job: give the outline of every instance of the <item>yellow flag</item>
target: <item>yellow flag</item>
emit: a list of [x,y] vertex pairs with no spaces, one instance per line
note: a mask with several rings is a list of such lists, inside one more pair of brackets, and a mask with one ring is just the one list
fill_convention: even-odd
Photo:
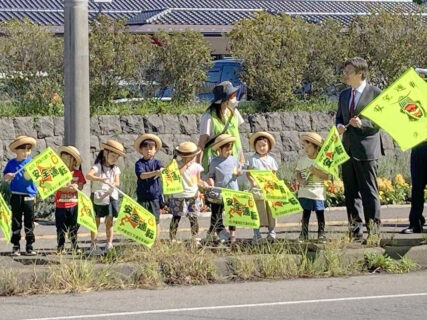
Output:
[[281,200],[267,201],[269,207],[271,211],[273,218],[276,218],[281,216],[285,216],[297,213],[303,210],[297,198],[289,189],[286,185],[284,181],[279,181],[280,189],[283,196]]
[[42,152],[25,165],[25,170],[34,182],[42,199],[45,199],[72,180],[72,174],[68,168],[57,154],[49,147]]
[[183,188],[182,179],[177,163],[174,158],[164,169],[161,173],[161,178],[162,184],[163,194],[167,195],[172,194],[183,192]]
[[402,149],[404,151],[413,147],[427,139],[427,83],[416,73],[414,69],[410,68],[362,110],[361,115],[370,119],[392,136]]
[[339,174],[338,170],[339,166],[350,159],[350,158],[346,152],[339,136],[337,128],[334,125],[330,130],[330,131],[321,148],[315,160],[317,166],[324,171],[331,174],[337,178]]
[[259,228],[260,221],[256,205],[252,194],[247,192],[237,191],[229,189],[222,189],[221,194],[223,199],[224,207],[224,224],[227,226],[237,226],[247,228]]
[[154,215],[140,205],[128,196],[124,195],[122,201],[118,217],[114,224],[114,231],[123,235],[150,248],[152,246],[156,238],[156,223]]
[[272,201],[284,199],[282,193],[280,189],[279,180],[273,172],[269,170],[250,170],[250,175],[256,182],[259,187],[263,193],[264,197],[266,201]]
[[98,233],[96,222],[94,210],[92,202],[89,197],[85,196],[87,195],[80,191],[78,191],[78,216],[77,223],[84,226],[94,233]]
[[7,241],[8,242],[10,242],[11,238],[11,228],[12,216],[11,212],[4,199],[2,195],[0,193],[0,227],[2,230]]

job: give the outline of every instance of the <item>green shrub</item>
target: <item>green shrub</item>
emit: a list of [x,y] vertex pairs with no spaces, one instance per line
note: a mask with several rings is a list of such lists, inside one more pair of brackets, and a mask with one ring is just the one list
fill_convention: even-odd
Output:
[[367,60],[370,71],[370,80],[375,84],[382,88],[390,84],[400,76],[405,71],[410,67],[423,67],[427,66],[426,44],[427,42],[427,24],[425,19],[421,15],[415,14],[406,14],[404,11],[391,13],[389,12],[381,12],[367,16],[357,16],[351,25],[348,32],[350,43],[358,45],[353,45],[349,47],[350,56],[359,56],[363,57]]
[[52,107],[58,106],[62,106],[63,68],[63,41],[45,28],[43,28],[28,20],[20,21],[10,20],[6,22],[0,23],[0,27],[2,35],[0,43],[0,73],[5,77],[0,80],[0,91],[3,91],[12,100],[27,105],[32,104],[36,105],[39,112],[50,112]]
[[159,64],[159,76],[158,80],[162,88],[168,88],[172,89],[172,99],[179,102],[187,102],[193,100],[197,92],[201,87],[206,79],[206,73],[212,65],[210,51],[208,46],[201,33],[195,31],[187,30],[183,32],[175,32],[169,33],[162,31],[157,32],[154,36],[160,44],[157,48],[157,53]]
[[243,69],[241,77],[251,90],[255,99],[269,106],[272,111],[286,104],[290,104],[296,100],[295,91],[300,85],[306,65],[308,53],[305,47],[305,40],[308,35],[308,24],[299,19],[294,19],[286,15],[272,15],[262,11],[253,20],[245,19],[238,22],[229,35],[232,55],[243,59]]
[[98,107],[109,103],[114,98],[120,98],[128,95],[120,84],[120,82],[131,83],[136,77],[136,72],[138,69],[138,63],[135,47],[141,49],[144,37],[142,38],[132,35],[127,28],[124,20],[114,19],[101,15],[98,19],[94,20],[91,26],[91,31],[89,35],[89,63],[90,85],[90,100],[93,111]]

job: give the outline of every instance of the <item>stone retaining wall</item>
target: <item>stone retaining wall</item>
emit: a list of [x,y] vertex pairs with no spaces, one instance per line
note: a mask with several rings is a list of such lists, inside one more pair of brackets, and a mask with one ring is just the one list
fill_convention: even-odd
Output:
[[[127,166],[132,166],[139,156],[133,148],[134,141],[138,135],[144,132],[156,133],[162,139],[164,146],[158,154],[158,158],[164,162],[168,161],[172,155],[173,148],[181,142],[187,140],[191,140],[197,143],[199,136],[198,132],[200,115],[187,115],[107,116],[95,116],[91,118],[91,146],[93,158],[99,150],[99,143],[113,137],[126,146],[127,155],[124,161]],[[277,143],[272,153],[278,162],[296,161],[301,148],[299,136],[302,132],[315,131],[325,136],[334,122],[335,114],[331,112],[288,112],[278,113],[269,113],[249,115],[243,115],[245,122],[240,128],[243,147],[246,154],[251,152],[248,141],[251,133],[262,130],[268,131],[274,135]],[[48,146],[56,149],[63,144],[64,126],[62,117],[21,117],[17,118],[0,118],[0,163],[3,169],[5,164],[13,155],[8,148],[9,143],[18,135],[23,134],[36,137],[38,142],[36,153]],[[387,134],[382,133],[386,156],[392,156],[400,151]]]

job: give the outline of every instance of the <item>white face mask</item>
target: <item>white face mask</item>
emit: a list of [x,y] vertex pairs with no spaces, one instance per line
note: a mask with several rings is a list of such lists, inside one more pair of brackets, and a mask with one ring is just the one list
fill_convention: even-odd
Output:
[[228,101],[228,104],[229,108],[233,109],[237,106],[238,102],[236,97],[234,97]]

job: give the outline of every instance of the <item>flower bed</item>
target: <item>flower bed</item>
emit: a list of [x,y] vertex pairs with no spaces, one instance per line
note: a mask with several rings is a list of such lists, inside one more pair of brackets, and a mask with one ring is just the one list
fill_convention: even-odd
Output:
[[[411,191],[411,187],[405,180],[402,174],[398,174],[391,180],[386,178],[378,177],[377,180],[379,191],[379,197],[382,205],[393,204],[401,204],[406,203],[410,201]],[[328,206],[332,207],[335,206],[344,206],[345,204],[344,188],[342,180],[338,179],[328,180],[324,182],[326,190]]]

